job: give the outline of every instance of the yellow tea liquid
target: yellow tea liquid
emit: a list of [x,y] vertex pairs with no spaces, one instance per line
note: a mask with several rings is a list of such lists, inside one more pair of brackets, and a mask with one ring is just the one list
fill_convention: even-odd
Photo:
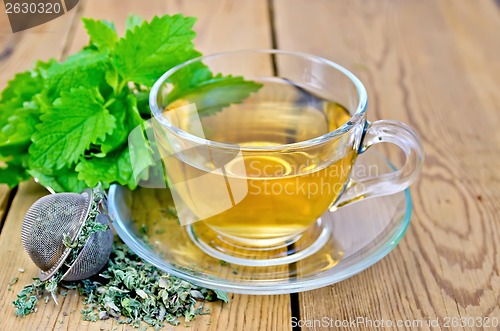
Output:
[[[244,151],[221,167],[214,166],[208,157],[201,155],[198,160],[195,154],[164,159],[171,182],[175,182],[175,190],[196,218],[218,233],[246,242],[290,237],[302,232],[321,216],[342,192],[348,180],[357,153],[351,148],[342,155],[334,154],[337,147],[345,142],[335,141],[313,148],[272,152]],[[297,103],[296,89],[291,89],[271,101],[255,99],[229,107],[213,115],[200,118],[206,139],[222,142],[236,143],[243,147],[266,147],[298,142],[317,137],[334,130],[350,120],[350,113],[338,103],[326,101]],[[266,86],[271,96],[275,91]],[[190,125],[186,124],[185,131],[189,130]],[[186,119],[178,123],[190,122]]]
[[[343,158],[323,168],[318,167],[318,161],[311,155],[307,166],[303,165],[304,155],[258,156],[243,156],[244,163],[247,173],[246,184],[248,191],[244,198],[233,207],[204,220],[211,228],[223,234],[239,238],[256,239],[268,239],[284,237],[297,234],[304,230],[320,217],[335,200],[341,192],[348,178],[355,153],[351,152]],[[258,145],[267,146],[272,144],[265,142],[250,142],[252,146]],[[230,172],[226,175],[231,177]]]

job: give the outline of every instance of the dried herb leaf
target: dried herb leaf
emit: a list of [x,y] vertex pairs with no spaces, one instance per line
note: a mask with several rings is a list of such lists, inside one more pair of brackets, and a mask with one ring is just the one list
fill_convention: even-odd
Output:
[[204,315],[209,313],[209,309],[204,309],[203,303],[198,304],[199,300],[213,300],[218,299],[228,302],[228,297],[225,292],[198,287],[181,279],[162,272],[150,264],[142,260],[136,255],[124,244],[117,240],[114,244],[113,251],[106,267],[98,276],[80,281],[74,282],[59,282],[62,273],[58,273],[50,282],[44,282],[34,279],[34,283],[26,286],[18,295],[18,299],[14,302],[17,316],[23,316],[36,311],[37,300],[48,293],[55,299],[58,290],[61,295],[65,296],[68,289],[77,289],[84,299],[85,308],[81,312],[85,321],[95,321],[115,318],[119,324],[128,324],[136,328],[142,328],[148,325],[158,329],[162,328],[166,323],[179,326],[181,318],[186,322],[192,321],[196,315]]
[[18,277],[14,277],[8,284],[9,286],[13,285],[17,283],[19,279]]

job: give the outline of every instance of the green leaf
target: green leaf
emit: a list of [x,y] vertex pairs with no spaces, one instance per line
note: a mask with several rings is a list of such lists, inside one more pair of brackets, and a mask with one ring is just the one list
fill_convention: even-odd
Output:
[[[220,74],[210,79],[197,84],[188,85],[182,80],[184,76],[179,79],[178,78],[173,81],[174,89],[169,95],[169,103],[182,98],[188,102],[196,104],[199,114],[205,116],[210,115],[231,104],[241,102],[247,98],[250,94],[259,90],[263,85],[252,81],[248,81],[239,76],[222,76]],[[185,88],[177,88],[183,84]]]
[[106,20],[102,19],[103,20],[98,20],[101,22],[106,25],[110,28],[116,33],[117,32],[116,29],[115,24],[111,21]]
[[151,115],[151,111],[149,107],[149,98],[150,90],[148,89],[149,90],[140,91],[134,95],[137,101],[137,107],[139,111],[139,113],[148,117],[152,116]]
[[[29,174],[38,178],[42,184],[52,187],[56,191],[79,191],[86,185],[92,186],[101,181],[106,185],[115,182],[135,187],[135,181],[146,179],[153,183],[152,175],[162,179],[162,167],[150,168],[154,163],[154,143],[145,138],[143,119],[151,116],[148,104],[148,96],[152,85],[164,72],[185,61],[202,55],[194,49],[192,41],[196,34],[192,30],[195,19],[180,15],[156,17],[148,23],[138,16],[130,15],[126,21],[126,37],[118,38],[114,24],[105,20],[83,19],[83,23],[90,37],[90,45],[61,63],[54,60],[37,63],[34,69],[16,75],[0,95],[0,180],[15,185]],[[232,103],[240,102],[261,86],[238,77],[213,76],[210,70],[203,63],[195,63],[179,70],[175,78],[168,81],[175,86],[169,94],[170,101],[177,99],[195,103],[202,114],[211,114]],[[137,142],[130,143],[130,137],[134,129],[138,134]]]
[[184,17],[181,15],[154,17],[151,22],[145,23],[133,29],[126,32],[126,36],[118,42],[113,53],[113,63],[123,77],[128,81],[132,81],[147,86],[152,86],[155,81],[167,70],[193,57],[196,57],[199,53],[194,50],[194,46],[192,40],[195,36],[195,32],[191,30],[196,19],[189,17]]
[[82,87],[67,92],[62,92],[61,96],[48,111],[41,116],[42,123],[37,126],[37,131],[32,138],[32,144],[29,149],[32,167],[42,169],[60,169],[75,162],[90,146],[100,140],[104,140],[107,134],[111,134],[116,125],[115,119],[104,106],[104,100],[97,89],[86,89]]
[[19,165],[8,163],[6,167],[0,168],[0,183],[6,183],[9,187],[13,187],[17,186],[20,182],[25,180],[29,178],[29,174],[27,173],[25,168]]
[[122,150],[116,151],[107,155],[103,158],[94,157],[89,159],[82,159],[75,168],[78,173],[78,179],[85,181],[86,185],[90,187],[94,187],[100,182],[104,188],[108,188],[111,183],[116,182],[122,185],[127,185],[132,189],[137,186],[133,177],[133,175],[128,146]]
[[7,120],[7,122],[0,130],[0,146],[15,145],[22,145],[29,144],[31,136],[36,130],[36,126],[39,122],[39,109],[33,101],[29,103],[25,103],[24,107],[16,109]]
[[116,68],[112,67],[105,73],[105,80],[108,85],[117,93],[120,93],[120,78]]
[[130,152],[130,158],[134,176],[136,182],[143,180],[149,179],[153,181],[153,184],[165,184],[165,180],[163,170],[163,165],[160,160],[159,162],[160,156],[156,155],[157,162],[155,162],[155,153],[159,153],[155,138],[150,139],[146,137],[154,137],[153,129],[151,125],[151,121],[144,121],[131,131],[128,137],[128,144]]
[[95,87],[102,87],[106,85],[105,74],[110,68],[110,61],[108,55],[104,53],[97,52],[93,50],[87,49],[73,55],[69,57],[65,62],[54,65],[47,71],[48,77],[46,82],[47,88],[47,94],[51,101],[59,97],[61,92],[68,91],[73,88],[80,87],[90,88]]
[[3,105],[4,103],[15,101],[15,105],[20,106],[26,101],[30,101],[33,96],[41,91],[43,85],[43,81],[39,75],[36,71],[32,70],[16,74],[14,78],[8,82],[7,87],[3,91],[0,99]]
[[214,290],[215,294],[216,294],[217,298],[225,302],[226,303],[230,302],[229,301],[229,299],[227,293],[223,291],[218,290]]
[[[0,128],[4,127],[9,124],[9,117],[13,115],[16,110],[21,107],[22,107],[22,102],[20,106],[20,103],[17,98],[11,98],[4,102],[0,102]],[[7,141],[8,137],[1,133],[1,129],[0,130],[0,145],[7,145]]]
[[78,173],[72,168],[65,167],[57,171],[57,175],[51,175],[39,169],[31,169],[28,171],[30,175],[36,179],[40,184],[46,187],[51,189],[56,192],[75,192],[80,193],[87,187],[84,181],[78,179]]
[[115,44],[118,40],[118,36],[114,27],[111,23],[100,20],[96,20],[89,18],[83,18],[82,20],[89,36],[90,36],[90,43],[96,47],[100,50],[105,51],[112,49]]
[[127,17],[125,25],[126,30],[133,30],[136,26],[140,26],[144,21],[144,19],[137,15],[131,14]]
[[52,60],[48,62],[37,62],[35,69],[16,74],[13,79],[9,81],[6,88],[2,92],[0,98],[0,127],[6,125],[9,117],[11,116],[16,109],[23,107],[24,103],[32,100],[35,95],[39,94],[42,90],[47,69],[52,66],[55,62]]
[[58,63],[56,59],[52,58],[53,59],[49,59],[47,62],[41,61],[37,61],[35,64],[35,71],[38,72],[39,76],[43,79],[47,79],[48,75],[48,70],[54,65]]
[[18,74],[9,82],[6,88],[2,91],[0,103],[0,158],[3,162],[3,166],[0,170],[0,182],[5,183],[12,187],[16,186],[21,181],[25,180],[30,177],[27,171],[28,161],[28,148],[31,136],[35,131],[35,127],[39,122],[39,108],[33,100],[41,93],[46,75],[46,71],[56,62],[52,60],[48,62],[43,62],[39,61],[34,69]]
[[201,62],[193,62],[193,63],[182,67],[177,70],[174,75],[171,76],[169,82],[173,83],[174,89],[169,95],[169,100],[171,97],[171,95],[179,94],[180,92],[195,88],[199,84],[207,81],[213,78],[213,76],[210,70],[206,65]]
[[116,100],[109,108],[110,113],[116,118],[116,127],[110,136],[106,136],[105,140],[101,142],[101,152],[108,153],[121,147],[126,143],[130,131],[143,121],[137,109],[137,102],[133,94],[129,94],[124,98]]
[[106,136],[104,140],[98,142],[101,151],[104,155],[115,150],[120,147],[126,142],[129,130],[128,127],[129,127],[128,120],[129,120],[126,100],[119,99],[109,106],[109,110],[111,114],[115,117],[116,121],[116,127],[113,131],[111,135]]

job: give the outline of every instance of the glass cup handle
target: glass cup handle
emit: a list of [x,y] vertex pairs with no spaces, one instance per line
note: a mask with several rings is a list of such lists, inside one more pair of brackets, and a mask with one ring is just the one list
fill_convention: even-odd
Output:
[[393,172],[363,179],[358,181],[351,180],[344,192],[331,208],[333,210],[352,202],[366,198],[393,194],[399,192],[408,188],[418,175],[423,164],[424,154],[422,145],[418,136],[412,128],[405,124],[397,121],[387,120],[380,120],[372,123],[367,122],[367,126],[358,152],[360,154],[364,152],[371,146],[375,144],[387,142],[394,144],[403,150],[406,157],[404,165],[399,169]]

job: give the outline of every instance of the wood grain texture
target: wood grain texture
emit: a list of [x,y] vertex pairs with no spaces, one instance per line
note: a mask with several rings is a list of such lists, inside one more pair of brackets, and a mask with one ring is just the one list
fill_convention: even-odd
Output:
[[[131,13],[150,19],[156,15],[181,13],[188,16],[192,16],[198,19],[194,27],[197,34],[195,41],[196,48],[204,54],[247,48],[271,48],[271,34],[268,16],[267,1],[262,0],[238,2],[234,0],[210,1],[184,1],[180,0],[162,1],[155,0],[149,1],[147,5],[138,1],[107,1],[89,0],[83,3],[84,8],[80,15],[84,17],[112,20],[121,36],[124,32],[124,24],[127,16]],[[69,48],[69,53],[75,52],[88,42],[88,37],[82,24],[78,24]]]
[[[426,153],[426,163],[421,176],[411,189],[414,205],[412,224],[402,242],[388,257],[362,273],[339,284],[298,295],[298,317],[304,321],[327,317],[342,321],[362,316],[374,320],[423,320],[450,317],[500,317],[500,218],[500,156],[500,111],[500,63],[497,58],[500,53],[500,6],[493,0],[467,1],[386,1],[270,0],[271,8],[266,0],[244,1],[227,0],[147,1],[88,0],[69,14],[36,28],[13,35],[8,27],[5,14],[0,13],[0,88],[16,72],[27,69],[35,60],[68,55],[88,42],[81,23],[73,24],[82,15],[115,21],[122,34],[125,17],[131,12],[150,18],[154,15],[178,12],[198,17],[196,45],[205,53],[241,48],[266,48],[272,45],[269,9],[274,13],[275,37],[278,48],[309,52],[337,61],[353,71],[366,85],[370,97],[369,119],[394,119],[407,122],[420,132]],[[110,330],[115,326],[112,321],[97,323],[83,322],[80,315],[81,299],[74,292],[59,301],[60,306],[40,304],[38,313],[21,319],[15,317],[11,302],[17,293],[37,272],[22,249],[19,236],[22,218],[30,204],[46,192],[32,181],[21,185],[10,209],[0,239],[0,259],[3,263],[0,279],[0,310],[4,317],[0,321],[0,330]],[[174,330],[290,330],[290,296],[258,296],[232,295],[230,304],[212,303],[212,315],[199,317],[187,327],[181,326]],[[0,207],[7,201],[8,190],[0,186]],[[8,291],[8,284],[13,277],[19,277],[19,282]],[[394,159],[400,155],[392,148],[383,148]],[[327,328],[304,326],[303,330],[322,330]],[[347,329],[378,329],[373,326]],[[129,327],[118,326],[118,330],[133,330]],[[410,327],[405,329],[429,329]]]
[[2,3],[0,7],[0,46],[0,88],[3,88],[9,79],[13,77],[15,73],[29,69],[36,61],[41,60],[45,61],[53,57],[60,58],[62,54],[76,14],[78,10],[72,10],[71,12],[51,21],[31,29],[16,33],[12,33],[8,24],[8,20]]
[[[57,312],[58,307],[52,304],[40,304],[38,313],[32,317],[24,318],[14,318],[14,308],[11,303],[16,297],[17,293],[24,285],[29,283],[33,277],[36,277],[37,271],[36,267],[31,261],[21,245],[20,235],[22,220],[26,212],[33,202],[43,195],[48,193],[45,189],[31,181],[20,184],[18,193],[14,199],[10,209],[2,231],[0,234],[0,260],[3,264],[0,280],[0,310],[5,318],[0,319],[0,330],[28,330],[26,329],[50,330],[56,322]],[[20,280],[12,286],[7,285],[16,277]],[[24,269],[23,273],[19,272],[19,268]]]
[[0,234],[1,232],[9,206],[9,202],[11,193],[14,194],[7,185],[3,184],[1,185],[0,186]]
[[[66,43],[68,31],[74,19],[75,14],[72,12],[45,24],[26,31],[19,32],[14,34],[11,30],[3,1],[0,5],[0,92],[6,86],[8,81],[14,77],[15,73],[27,70],[38,60],[47,60],[53,57],[59,58]],[[0,232],[2,227],[2,222],[8,203],[9,195],[11,191],[6,185],[0,185]]]
[[[386,258],[366,271],[342,283],[326,288],[299,294],[301,319],[312,320],[326,316],[339,320],[360,317],[373,319],[408,320],[440,319],[442,329],[445,317],[500,317],[500,257],[499,253],[500,221],[498,215],[500,200],[499,146],[500,66],[497,58],[500,53],[500,11],[493,1],[478,1],[473,4],[465,1],[326,1],[274,0],[274,6],[278,47],[315,53],[339,62],[356,73],[366,85],[370,97],[369,119],[399,119],[413,126],[421,135],[426,153],[426,160],[422,175],[412,187],[414,210],[411,228],[396,250]],[[319,327],[303,328],[309,330],[327,329]]]
[[[90,0],[81,2],[74,12],[74,24],[65,26],[63,32],[54,32],[52,38],[62,38],[69,43],[54,47],[50,44],[53,40],[44,40],[36,44],[36,50],[31,52],[30,63],[41,57],[64,57],[77,51],[88,42],[88,38],[80,21],[80,17],[103,18],[115,22],[119,33],[124,34],[124,22],[130,12],[149,19],[155,15],[179,13],[198,17],[196,47],[205,53],[242,48],[269,48],[271,41],[267,5],[265,0],[238,2],[233,0],[219,1],[148,1],[146,6],[143,2],[131,0],[108,0],[104,1]],[[0,330],[15,328],[37,330],[110,330],[116,327],[117,330],[133,330],[133,328],[116,324],[111,320],[95,323],[82,321],[80,311],[83,307],[81,298],[74,292],[59,300],[59,307],[50,301],[47,305],[41,303],[38,312],[21,319],[14,317],[14,309],[11,303],[18,291],[36,275],[36,269],[22,249],[19,235],[22,218],[28,207],[40,196],[44,194],[44,190],[32,182],[22,185],[10,210],[4,231],[0,240],[0,259],[5,262],[5,272],[2,273],[0,294],[2,298],[0,308],[6,318],[0,321]],[[231,295],[229,305],[218,302],[208,304],[212,314],[198,317],[186,326],[182,324],[178,327],[167,326],[166,330],[289,330],[290,312],[290,295],[262,296]],[[11,71],[6,77],[21,69],[10,56],[8,61],[0,63]],[[19,277],[19,282],[12,286],[12,291],[7,291],[7,284],[14,277]],[[17,48],[22,39],[16,43],[15,52],[22,54],[24,47]],[[17,271],[21,266],[26,271],[21,274]],[[23,70],[30,65],[22,63]]]

